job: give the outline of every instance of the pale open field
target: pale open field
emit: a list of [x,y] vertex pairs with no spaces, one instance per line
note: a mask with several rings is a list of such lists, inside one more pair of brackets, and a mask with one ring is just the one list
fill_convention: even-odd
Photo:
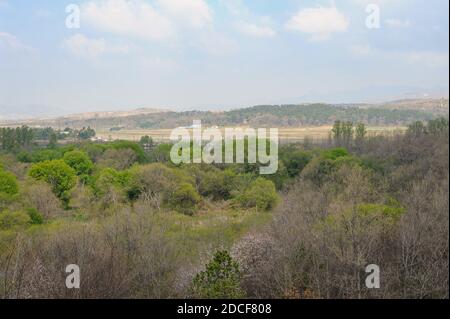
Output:
[[[107,140],[120,140],[139,141],[141,137],[147,135],[153,138],[154,141],[159,142],[165,142],[169,141],[172,130],[168,129],[159,129],[155,130],[125,130],[112,132],[108,131],[97,131],[97,137]],[[317,127],[293,128],[279,128],[279,137],[281,141],[288,142],[292,142],[303,141],[308,138],[311,142],[327,139],[332,128],[331,126],[319,126]],[[376,136],[380,135],[387,136],[391,136],[405,131],[407,127],[393,126],[386,127],[368,127],[368,136]],[[222,134],[224,135],[224,129],[221,127]]]

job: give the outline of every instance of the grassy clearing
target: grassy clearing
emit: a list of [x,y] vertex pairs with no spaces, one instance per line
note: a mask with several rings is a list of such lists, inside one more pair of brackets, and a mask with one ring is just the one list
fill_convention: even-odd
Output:
[[191,261],[197,260],[201,253],[212,249],[221,248],[229,248],[241,237],[252,230],[257,230],[265,226],[272,218],[272,214],[267,212],[224,210],[214,210],[204,214],[199,214],[192,217],[174,213],[170,213],[158,215],[159,222],[167,228],[167,234],[170,239],[174,241],[182,255]]
[[[165,142],[169,141],[170,135],[172,130],[168,129],[160,129],[158,130],[124,130],[116,132],[102,131],[97,131],[97,136],[104,139],[119,140],[139,141],[142,136],[148,135],[158,142]],[[328,138],[330,132],[333,126],[317,126],[315,127],[291,128],[279,128],[279,136],[281,141],[302,141],[307,138],[314,140],[324,139]],[[375,127],[367,127],[368,136],[390,136],[396,133],[403,132],[408,128],[400,126],[379,126]],[[223,128],[221,128],[223,134]]]

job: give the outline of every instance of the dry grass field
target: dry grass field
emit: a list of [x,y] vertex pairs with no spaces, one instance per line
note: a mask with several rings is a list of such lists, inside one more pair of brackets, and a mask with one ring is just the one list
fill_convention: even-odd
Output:
[[[331,126],[316,126],[318,127],[290,128],[279,128],[279,137],[281,142],[300,142],[306,139],[310,140],[311,142],[320,141],[328,138],[329,135],[332,128]],[[166,142],[170,140],[171,129],[158,129],[156,130],[126,130],[110,132],[111,131],[97,131],[97,137],[107,140],[120,140],[139,141],[141,137],[147,135],[153,138],[154,141],[159,142]],[[407,127],[395,126],[388,126],[384,127],[367,127],[368,136],[391,136],[405,131]],[[224,129],[221,127],[222,134],[224,135]]]

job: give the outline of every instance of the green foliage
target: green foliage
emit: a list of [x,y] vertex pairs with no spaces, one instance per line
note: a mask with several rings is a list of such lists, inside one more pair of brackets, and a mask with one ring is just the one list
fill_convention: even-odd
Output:
[[206,269],[195,276],[193,280],[193,291],[195,296],[199,298],[212,299],[239,299],[245,297],[245,293],[240,286],[240,274],[239,267],[236,261],[235,262],[227,251],[219,251],[214,254],[212,261],[206,265]]
[[57,146],[58,138],[57,134],[53,132],[50,136],[48,140],[48,148],[53,149],[51,148],[56,148]]
[[418,120],[425,121],[435,117],[429,112],[414,110],[392,110],[384,108],[364,108],[356,106],[345,106],[321,104],[310,104],[308,105],[263,105],[242,109],[233,110],[221,113],[195,111],[185,112],[167,112],[160,114],[149,114],[136,119],[134,124],[142,128],[152,129],[185,126],[188,123],[192,123],[192,119],[196,119],[201,118],[204,125],[237,126],[247,122],[273,127],[287,125],[294,127],[310,125],[312,126],[323,125],[327,125],[337,120],[343,122],[350,122],[354,123],[363,122],[370,125],[405,124]]
[[87,128],[83,127],[78,133],[78,138],[83,140],[87,140],[91,138],[96,136],[96,131],[89,127]]
[[355,132],[355,138],[359,141],[363,140],[366,136],[367,134],[367,130],[365,124],[361,123],[359,123],[356,125]]
[[398,222],[401,216],[405,213],[405,209],[403,207],[377,204],[359,204],[355,210],[349,210],[330,215],[326,218],[325,222],[326,226],[337,231],[346,233],[350,231],[348,228],[348,221],[352,220],[352,226],[358,229],[359,232],[364,232],[369,229],[372,231],[382,232],[387,231]]
[[76,184],[76,172],[62,160],[54,160],[35,164],[30,168],[29,175],[35,179],[43,181],[51,185],[52,189],[56,196],[62,200],[67,204],[69,197],[69,192]]
[[235,199],[236,202],[243,207],[250,208],[255,208],[261,211],[266,211],[271,209],[275,206],[279,199],[275,186],[272,181],[268,180],[264,178],[257,178],[250,186],[250,187],[241,194],[238,195]]
[[141,145],[137,143],[133,142],[125,141],[118,141],[107,145],[107,148],[111,148],[117,150],[127,149],[131,149],[135,154],[137,157],[139,163],[145,163],[147,159],[144,151]]
[[26,126],[14,128],[0,128],[0,149],[4,150],[9,152],[18,150],[18,149],[31,146],[33,139],[33,133],[32,129],[31,129]]
[[344,148],[333,148],[335,149],[326,150],[321,153],[321,154],[324,159],[335,160],[339,158],[349,156],[349,152]]
[[65,153],[63,159],[65,163],[75,170],[75,171],[78,176],[91,174],[92,171],[94,166],[87,154],[81,151],[77,150]]
[[31,219],[30,219],[29,215],[23,212],[13,212],[6,210],[7,211],[0,212],[0,230],[4,230],[17,229],[25,227],[31,223]]
[[42,215],[34,208],[28,208],[26,211],[26,212],[30,218],[30,224],[35,225],[40,225],[44,223],[44,219]]
[[311,181],[316,185],[319,186],[332,179],[334,173],[340,168],[346,165],[349,166],[363,166],[363,161],[349,154],[349,152],[344,148],[335,148],[329,150],[321,151],[318,156],[312,159],[311,161],[303,171],[302,174],[303,177]]
[[95,175],[93,185],[94,192],[96,196],[101,197],[108,193],[112,186],[113,187],[121,192],[125,192],[129,186],[131,182],[131,176],[129,172],[123,171],[125,172],[120,172],[114,169],[110,168],[105,168]]
[[197,205],[201,200],[200,196],[192,185],[188,183],[182,183],[177,187],[170,197],[168,201],[172,207],[174,209],[179,212],[183,213],[187,215],[192,215],[195,211]]
[[431,135],[436,135],[449,130],[449,120],[445,118],[442,117],[434,120],[429,120],[427,124],[427,129],[428,133],[433,134]]
[[313,156],[308,152],[291,150],[290,152],[284,151],[281,158],[285,166],[290,177],[295,177],[299,175],[311,160]]
[[41,162],[61,159],[63,157],[63,153],[60,149],[54,148],[52,149],[39,149],[32,152],[20,152],[17,156],[18,160],[24,163],[37,163]]
[[321,185],[327,181],[330,177],[335,168],[333,160],[325,158],[320,157],[316,157],[311,161],[303,171],[302,174],[303,177],[311,181],[316,185]]
[[233,180],[235,176],[235,173],[229,170],[223,171],[210,165],[189,165],[184,168],[186,172],[194,178],[196,187],[201,195],[205,197],[210,197],[214,200],[228,199],[231,197],[231,193],[233,185]]
[[197,204],[201,199],[194,186],[194,179],[185,171],[178,168],[170,168],[162,164],[151,164],[143,166],[135,166],[130,170],[131,184],[128,191],[130,199],[140,198],[159,209],[162,205],[186,214],[192,214],[195,210]]
[[150,163],[166,163],[170,161],[170,153],[172,148],[172,144],[159,144],[148,153],[148,159]]
[[153,139],[149,136],[145,136],[141,137],[139,144],[144,147],[145,147],[149,148],[154,146],[154,144]]
[[2,193],[8,195],[14,195],[18,194],[19,190],[19,186],[17,180],[17,179],[13,174],[3,171],[0,167],[0,193]]
[[425,125],[422,121],[416,121],[408,126],[408,129],[407,134],[414,137],[419,137],[419,136],[427,134],[427,129]]

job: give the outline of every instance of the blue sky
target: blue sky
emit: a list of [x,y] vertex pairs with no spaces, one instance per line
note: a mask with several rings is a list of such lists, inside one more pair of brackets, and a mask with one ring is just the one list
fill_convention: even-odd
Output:
[[[144,107],[162,107],[180,110],[233,108],[253,105],[310,102],[345,102],[370,101],[422,94],[448,94],[449,50],[449,2],[445,0],[237,0],[104,0],[59,1],[0,0],[0,116],[49,115],[100,110],[117,110]],[[73,3],[80,8],[80,28],[66,28],[66,7]],[[379,28],[368,28],[366,22],[369,14],[366,10],[369,3],[377,3],[379,10]]]

